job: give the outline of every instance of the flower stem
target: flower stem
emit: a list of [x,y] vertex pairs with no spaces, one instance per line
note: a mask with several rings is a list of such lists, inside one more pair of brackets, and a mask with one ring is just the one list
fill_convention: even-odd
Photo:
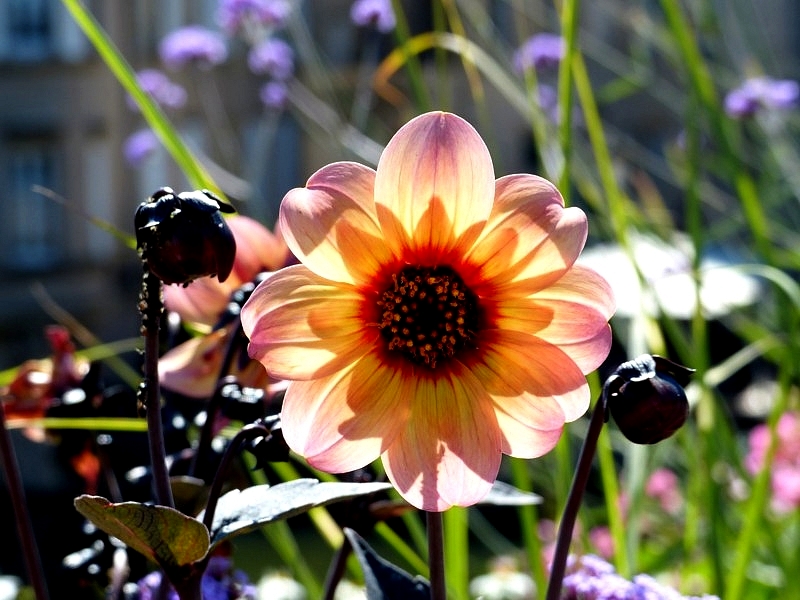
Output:
[[442,512],[429,512],[427,514],[428,551],[429,557],[431,600],[446,600],[445,570],[444,559],[443,526]]
[[144,394],[143,402],[146,408],[147,428],[152,470],[157,501],[161,506],[175,507],[167,467],[161,412],[161,400],[158,370],[159,340],[159,331],[161,315],[163,311],[162,283],[149,269],[145,263],[139,307],[142,315],[142,331],[145,338],[144,365],[144,377],[143,388],[139,390]]
[[546,600],[557,600],[560,596],[570,544],[580,505],[590,472],[599,436],[606,419],[606,408],[605,393],[603,393],[594,410],[586,437],[583,442],[578,463],[559,528],[558,536],[547,589]]
[[0,462],[5,473],[15,515],[18,533],[22,547],[27,572],[37,600],[48,600],[48,592],[31,520],[28,511],[22,479],[11,438],[6,425],[5,412],[2,399],[0,399]]

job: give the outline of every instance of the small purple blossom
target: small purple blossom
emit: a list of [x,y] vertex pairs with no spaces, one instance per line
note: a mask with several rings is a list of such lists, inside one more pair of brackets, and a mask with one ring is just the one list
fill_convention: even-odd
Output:
[[353,23],[359,27],[372,26],[382,33],[387,33],[393,30],[396,25],[396,17],[390,0],[357,0],[351,5],[350,17]]
[[145,128],[136,131],[127,138],[123,145],[123,153],[128,164],[135,168],[140,167],[144,162],[158,147],[160,142],[154,132],[150,128]]
[[251,50],[248,56],[248,64],[251,71],[256,74],[267,74],[277,80],[286,80],[292,75],[294,68],[294,52],[289,44],[278,38],[272,37],[260,43]]
[[[612,565],[594,555],[587,555],[580,557],[570,556],[567,568],[567,574],[563,581],[561,600],[700,600],[699,596],[684,596],[677,591],[660,583],[647,574],[636,575],[631,582],[616,573]],[[704,595],[703,599],[711,600],[717,597]]]
[[276,28],[282,28],[292,11],[291,3],[286,0],[222,0],[219,5],[218,16],[218,21],[221,27],[229,34],[234,34],[243,28],[246,22]]
[[[160,105],[166,108],[175,109],[181,108],[185,105],[187,98],[186,90],[182,86],[171,81],[168,76],[158,69],[145,69],[137,73],[137,81],[143,90],[147,93]],[[138,107],[134,100],[129,96],[127,100],[128,107],[138,112]]]
[[741,86],[730,91],[725,98],[724,103],[725,112],[731,117],[738,119],[752,116],[762,107],[773,109],[788,109],[796,106],[800,97],[800,84],[793,80],[777,80],[765,77],[747,79]]
[[[221,556],[212,556],[201,581],[202,597],[206,600],[257,600],[258,596],[257,587],[249,582],[244,572],[232,569],[232,563],[229,558]],[[153,600],[157,597],[157,593],[161,582],[161,572],[155,571],[150,573],[138,582],[138,600]],[[171,587],[167,596],[167,600],[179,600],[178,595]]]
[[227,57],[227,47],[221,34],[199,25],[191,25],[176,30],[167,35],[161,42],[159,46],[159,54],[164,64],[171,69],[179,69],[190,63],[196,63],[203,68],[209,68],[225,61]]
[[259,98],[266,108],[275,110],[279,110],[284,108],[288,99],[288,89],[286,83],[282,81],[270,81],[263,85],[259,91]]
[[513,57],[514,69],[520,74],[533,67],[539,70],[557,66],[563,58],[566,50],[565,42],[562,36],[550,33],[540,33],[532,36],[518,48]]

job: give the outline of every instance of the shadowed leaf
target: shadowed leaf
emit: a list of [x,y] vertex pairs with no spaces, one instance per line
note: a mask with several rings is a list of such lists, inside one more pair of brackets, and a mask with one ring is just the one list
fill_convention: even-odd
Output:
[[206,527],[199,521],[169,507],[146,505],[134,502],[112,503],[101,497],[84,495],[74,499],[75,506],[78,511],[98,527],[159,564],[166,570],[188,565],[204,557],[209,549],[209,536]]
[[430,600],[430,587],[428,582],[420,576],[413,576],[377,555],[371,547],[353,530],[345,527],[344,532],[363,571],[368,600]]
[[[274,486],[262,485],[251,487],[244,490],[234,490],[220,497],[214,516],[213,524],[211,528],[211,542],[213,546],[227,538],[248,532],[265,524],[298,515],[312,508],[360,496],[390,489],[391,484],[374,482],[370,483],[322,482],[314,479],[304,478],[279,484]],[[202,512],[197,519],[203,520]]]

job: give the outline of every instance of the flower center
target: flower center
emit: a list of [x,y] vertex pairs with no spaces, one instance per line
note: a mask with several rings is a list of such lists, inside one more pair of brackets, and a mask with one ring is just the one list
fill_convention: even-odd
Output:
[[377,302],[380,311],[379,326],[382,336],[387,342],[389,350],[395,350],[402,353],[414,363],[434,368],[442,361],[451,358],[461,349],[469,345],[476,335],[478,327],[478,304],[476,295],[470,290],[455,271],[445,266],[430,267],[408,266],[392,276],[393,283],[382,294]]

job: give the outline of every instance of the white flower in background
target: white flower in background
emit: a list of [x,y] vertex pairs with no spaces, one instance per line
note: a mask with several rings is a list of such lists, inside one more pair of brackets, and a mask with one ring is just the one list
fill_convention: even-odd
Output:
[[[677,232],[669,243],[651,235],[633,234],[631,238],[634,259],[643,277],[641,282],[633,263],[620,245],[613,243],[594,245],[585,249],[577,262],[595,270],[610,283],[617,301],[617,316],[631,317],[641,313],[656,317],[661,311],[675,319],[690,319],[696,310],[696,290],[692,272],[693,248],[688,235]],[[762,286],[755,277],[742,273],[738,266],[745,263],[735,256],[734,250],[720,249],[706,252],[700,262],[700,296],[704,317],[718,318],[738,308],[754,304],[761,298]]]

